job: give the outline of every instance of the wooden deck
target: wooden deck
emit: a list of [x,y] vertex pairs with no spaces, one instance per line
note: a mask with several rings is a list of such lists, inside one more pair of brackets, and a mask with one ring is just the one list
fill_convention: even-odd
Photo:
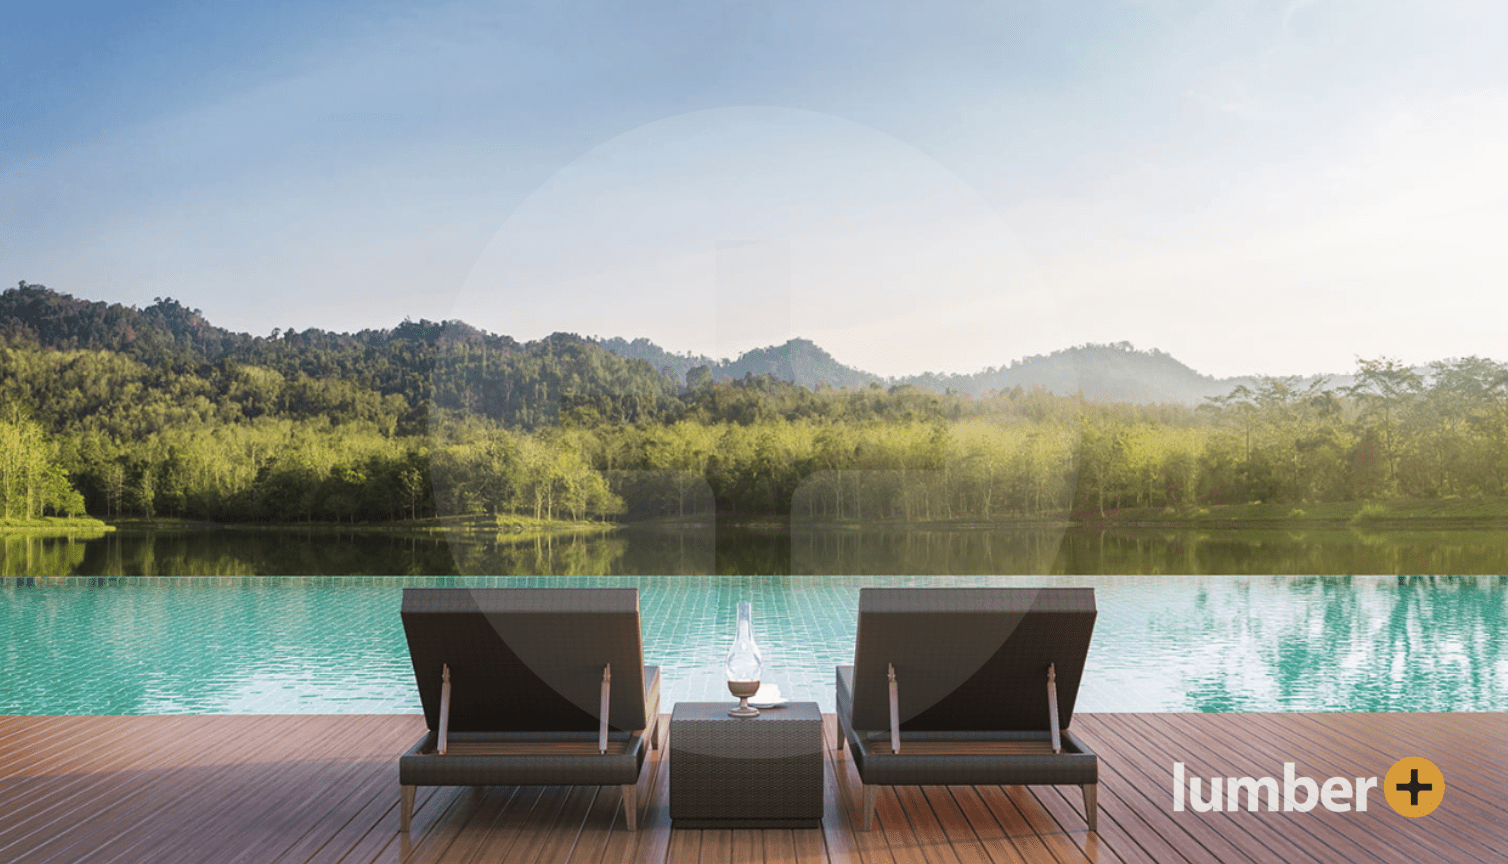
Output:
[[[863,862],[867,864],[973,864],[1103,862],[1502,862],[1508,858],[1508,717],[1498,714],[1105,714],[1076,716],[1073,729],[1101,756],[1100,831],[1087,833],[1076,787],[904,787],[881,792],[875,831],[853,831],[850,763],[829,759],[824,827],[810,830],[671,830],[666,806],[668,773],[661,764],[645,779],[640,832],[624,831],[618,788],[494,787],[475,797],[468,789],[420,789],[412,835],[398,835],[396,756],[423,731],[420,716],[288,716],[0,717],[0,860],[17,864],[108,862],[344,862],[787,862]],[[1376,789],[1367,812],[1172,812],[1171,763],[1183,761],[1190,776],[1281,776],[1287,760],[1308,777],[1378,777],[1403,756],[1425,756],[1441,768],[1447,784],[1444,804],[1430,816],[1411,820],[1393,811]]]

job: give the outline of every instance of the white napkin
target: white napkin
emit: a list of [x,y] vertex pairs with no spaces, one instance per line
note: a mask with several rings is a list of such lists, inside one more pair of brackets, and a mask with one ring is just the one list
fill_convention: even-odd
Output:
[[785,699],[780,692],[779,686],[771,683],[761,683],[760,687],[754,696],[749,699],[750,705],[758,707],[771,707],[785,703]]

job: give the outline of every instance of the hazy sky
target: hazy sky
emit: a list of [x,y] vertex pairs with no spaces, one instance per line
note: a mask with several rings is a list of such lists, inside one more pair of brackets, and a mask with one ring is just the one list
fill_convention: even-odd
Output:
[[1508,64],[1499,56],[1508,10],[1501,2],[1359,0],[916,3],[858,2],[508,3],[61,3],[12,7],[0,32],[0,285],[26,279],[78,296],[144,306],[170,295],[231,330],[390,328],[405,318],[456,318],[523,339],[558,331],[654,339],[668,349],[723,356],[802,335],[845,362],[880,374],[973,370],[1083,342],[1127,341],[1164,350],[1207,374],[1346,372],[1358,355],[1420,362],[1473,353],[1508,360],[1508,159]]

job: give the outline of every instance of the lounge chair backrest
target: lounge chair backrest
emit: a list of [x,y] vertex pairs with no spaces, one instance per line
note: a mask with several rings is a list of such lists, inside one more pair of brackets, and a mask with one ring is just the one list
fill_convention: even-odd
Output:
[[1055,667],[1059,728],[1069,728],[1096,615],[1093,588],[863,588],[860,593],[851,719],[854,729],[889,729],[888,665],[894,664],[902,731],[1047,731],[1050,727],[1047,685],[1049,663]]
[[401,614],[428,728],[438,729],[443,667],[449,666],[452,691],[448,729],[455,732],[592,731],[598,730],[603,666],[612,664],[609,726],[620,731],[646,729],[643,659],[637,589],[515,588],[409,588],[404,591]]

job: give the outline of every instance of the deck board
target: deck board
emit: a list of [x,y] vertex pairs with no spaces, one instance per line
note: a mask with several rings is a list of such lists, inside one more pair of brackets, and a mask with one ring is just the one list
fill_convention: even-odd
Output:
[[[619,787],[510,787],[419,789],[411,833],[399,835],[396,759],[424,731],[418,715],[282,716],[0,717],[0,860],[22,864],[100,864],[135,861],[234,864],[455,864],[504,860],[526,864],[763,864],[1145,864],[1221,862],[1501,861],[1508,842],[1508,716],[1493,714],[1079,714],[1074,729],[1101,758],[1099,832],[1087,832],[1079,787],[902,787],[880,790],[875,831],[856,832],[859,790],[852,762],[832,749],[836,723],[823,717],[828,747],[823,826],[812,829],[677,830],[669,819],[667,749],[652,750],[640,791],[639,832],[626,832]],[[1434,760],[1447,778],[1446,802],[1431,816],[1410,820],[1393,812],[1377,788],[1365,813],[1171,811],[1171,763],[1184,762],[1191,777],[1274,776],[1291,760],[1305,776],[1382,776],[1395,760],[1412,754]]]

